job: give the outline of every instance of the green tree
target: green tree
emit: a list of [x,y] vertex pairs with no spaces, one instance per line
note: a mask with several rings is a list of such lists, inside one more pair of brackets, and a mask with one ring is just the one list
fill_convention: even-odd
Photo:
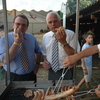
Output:
[[[78,0],[67,0],[67,3],[70,10],[70,13],[66,16],[69,16],[76,12],[76,1]],[[85,8],[91,4],[95,3],[96,1],[100,1],[98,0],[80,0],[80,10]]]

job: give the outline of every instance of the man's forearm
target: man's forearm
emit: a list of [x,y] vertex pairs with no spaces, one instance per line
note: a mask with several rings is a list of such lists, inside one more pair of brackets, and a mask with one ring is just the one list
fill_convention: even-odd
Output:
[[[19,47],[19,45],[13,44],[12,45],[9,50],[9,61],[11,62],[14,58]],[[6,64],[7,63],[6,58],[6,53],[4,56],[3,63]]]
[[89,56],[99,52],[97,45],[93,45],[95,46],[92,46],[78,53],[77,54],[77,59],[80,60],[81,58]]
[[36,54],[36,63],[39,64],[41,59],[41,53],[42,52]]
[[73,55],[75,51],[74,50],[73,48],[68,45],[70,44],[67,44],[63,47],[68,56]]

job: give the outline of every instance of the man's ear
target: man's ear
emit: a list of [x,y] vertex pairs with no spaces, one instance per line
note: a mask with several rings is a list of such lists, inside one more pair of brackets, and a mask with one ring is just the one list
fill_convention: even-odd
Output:
[[14,23],[12,23],[12,26],[14,30]]
[[47,29],[49,29],[48,25],[47,24]]

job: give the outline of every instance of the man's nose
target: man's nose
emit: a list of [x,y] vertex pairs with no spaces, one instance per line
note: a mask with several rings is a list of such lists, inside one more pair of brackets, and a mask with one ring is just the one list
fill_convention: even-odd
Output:
[[50,24],[54,25],[56,23],[53,22]]
[[20,23],[19,28],[22,28],[24,26],[21,24]]

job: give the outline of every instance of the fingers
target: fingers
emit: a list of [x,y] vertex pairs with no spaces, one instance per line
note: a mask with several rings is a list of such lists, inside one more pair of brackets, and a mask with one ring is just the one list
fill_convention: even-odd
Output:
[[72,68],[73,66],[73,64],[70,64],[69,61],[65,60],[64,59],[63,65],[64,63],[63,67],[68,67],[68,69]]
[[17,28],[15,28],[14,31],[14,36],[17,37],[18,37],[17,30]]
[[63,62],[64,66],[63,64],[63,67],[69,66],[69,68],[72,68],[73,67],[75,63],[73,61],[72,57],[68,56],[68,58],[67,56]]
[[69,66],[70,65],[68,61],[68,60],[65,59],[63,63],[64,64],[63,67]]
[[64,63],[63,67],[67,67],[69,64],[68,63]]
[[56,33],[56,38],[59,39],[64,37],[65,38],[66,38],[66,34],[64,30],[58,30]]
[[96,94],[99,98],[100,96],[100,88],[96,88],[95,91]]
[[58,28],[56,33],[55,34],[58,41],[63,44],[64,43],[66,42],[66,36],[65,29],[61,27],[62,28]]
[[56,32],[60,35],[58,36],[62,36],[66,35],[65,30],[59,30]]
[[100,97],[100,85],[98,85],[98,86],[95,90],[97,96]]
[[72,68],[73,66],[73,64],[71,64],[68,62],[64,63],[62,64],[64,64],[63,67],[68,67],[68,69]]
[[50,68],[50,64],[49,63],[45,63],[45,61],[42,65],[44,69],[48,70]]
[[23,37],[23,35],[21,31],[21,28],[15,28],[14,31],[14,36],[17,37],[21,37],[19,38]]

